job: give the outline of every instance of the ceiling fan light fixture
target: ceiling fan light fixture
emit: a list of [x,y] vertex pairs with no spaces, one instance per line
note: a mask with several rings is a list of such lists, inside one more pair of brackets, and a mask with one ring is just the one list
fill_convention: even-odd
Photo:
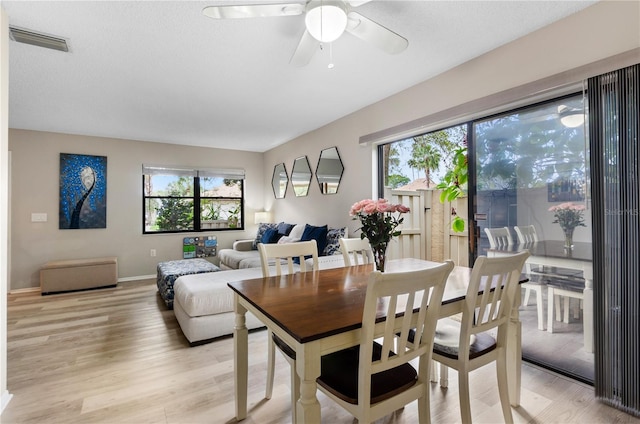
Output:
[[565,105],[559,105],[558,108],[558,114],[560,118],[561,123],[566,127],[571,128],[575,128],[584,125],[584,114],[583,110],[579,109],[571,108]]
[[331,43],[340,37],[345,31],[347,24],[347,14],[343,2],[319,1],[321,2],[310,2],[308,6],[305,18],[305,22],[307,30],[316,40],[326,43]]

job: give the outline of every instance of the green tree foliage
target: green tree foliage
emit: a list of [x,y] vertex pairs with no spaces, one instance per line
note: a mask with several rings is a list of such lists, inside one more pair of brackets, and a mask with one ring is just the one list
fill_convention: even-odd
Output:
[[168,185],[167,188],[169,198],[162,199],[157,210],[157,214],[156,224],[160,230],[170,231],[179,230],[185,230],[194,228],[193,222],[194,218],[193,203],[190,199],[183,198],[183,196],[191,196],[193,192],[193,177],[181,177]]
[[388,175],[387,184],[387,186],[393,189],[403,186],[407,184],[411,181],[408,177],[398,174],[391,174],[393,175]]
[[[162,199],[160,207],[157,210],[158,215],[156,221],[156,223],[159,229],[167,231],[193,229],[193,202],[189,199],[178,197],[169,197],[171,198]],[[170,195],[176,195],[173,191]]]

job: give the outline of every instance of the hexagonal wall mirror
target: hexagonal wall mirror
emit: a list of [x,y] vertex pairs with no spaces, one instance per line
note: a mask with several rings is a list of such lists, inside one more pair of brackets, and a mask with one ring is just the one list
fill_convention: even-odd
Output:
[[316,170],[316,178],[318,182],[321,194],[336,194],[339,186],[344,169],[344,167],[336,146],[322,150],[318,162]]
[[285,197],[288,181],[288,177],[284,162],[279,164],[275,165],[272,179],[272,184],[274,195],[276,199],[284,198]]
[[295,195],[299,197],[302,196],[307,196],[312,176],[311,170],[307,156],[303,156],[295,159],[292,171],[291,180]]

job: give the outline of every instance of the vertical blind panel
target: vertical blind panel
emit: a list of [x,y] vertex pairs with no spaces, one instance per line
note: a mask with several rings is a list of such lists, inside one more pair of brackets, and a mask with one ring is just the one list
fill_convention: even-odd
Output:
[[592,169],[593,233],[595,368],[595,395],[605,402],[640,417],[640,328],[638,324],[640,316],[640,199],[640,150],[638,137],[640,132],[640,64],[588,79],[589,107],[589,130],[592,148],[591,163]]

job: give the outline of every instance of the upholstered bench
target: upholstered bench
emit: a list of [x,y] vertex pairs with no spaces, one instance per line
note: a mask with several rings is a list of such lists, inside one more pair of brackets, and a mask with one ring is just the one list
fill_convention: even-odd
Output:
[[117,257],[103,257],[101,258],[95,258],[68,260],[51,261],[44,264],[40,270],[40,282],[42,295],[64,292],[116,286],[118,276],[117,261]]
[[[184,335],[192,346],[203,344],[220,337],[232,334],[235,324],[234,301],[234,292],[227,286],[228,282],[262,277],[261,268],[251,268],[247,269],[225,270],[213,273],[181,276],[174,283],[175,296],[173,307],[175,315]],[[249,330],[265,326],[250,313],[246,313],[246,325]]]
[[186,275],[215,272],[221,269],[205,259],[198,258],[188,259],[160,262],[157,266],[157,285],[159,293],[166,305],[169,309],[173,308],[174,294],[174,282],[181,276]]

